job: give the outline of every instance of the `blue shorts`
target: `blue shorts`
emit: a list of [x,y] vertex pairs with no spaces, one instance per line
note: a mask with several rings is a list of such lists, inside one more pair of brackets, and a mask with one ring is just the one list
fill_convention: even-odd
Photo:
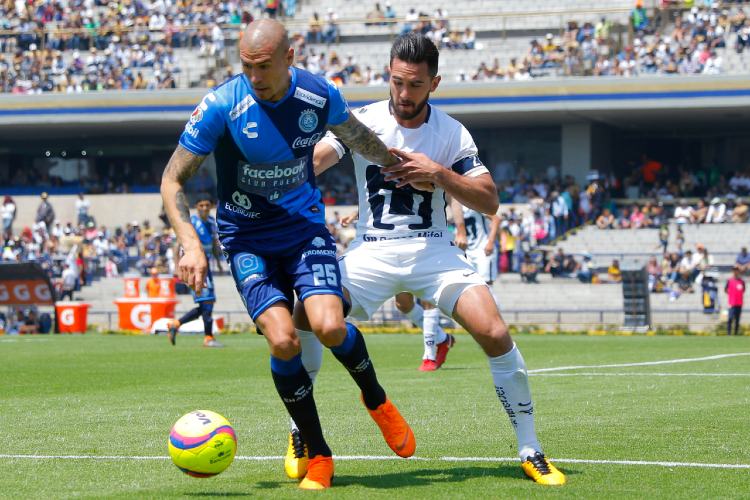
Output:
[[253,321],[270,306],[280,301],[284,301],[291,307],[294,302],[294,291],[301,302],[311,295],[332,294],[343,298],[340,273],[336,255],[336,247],[334,239],[326,229],[322,228],[321,232],[287,253],[272,255],[262,255],[245,252],[234,252],[229,254],[230,270],[241,297]]
[[199,303],[209,301],[216,301],[214,286],[214,282],[210,266],[207,270],[207,274],[204,286],[201,290],[200,295],[196,295],[195,291],[191,289],[191,293],[193,297],[195,303]]

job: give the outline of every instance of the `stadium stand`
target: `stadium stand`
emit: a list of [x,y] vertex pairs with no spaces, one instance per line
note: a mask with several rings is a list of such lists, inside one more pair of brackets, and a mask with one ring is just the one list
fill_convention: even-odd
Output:
[[[742,4],[714,2],[690,8],[678,5],[662,9],[649,8],[637,15],[632,0],[503,2],[491,1],[453,3],[446,12],[444,2],[432,0],[415,5],[405,4],[376,9],[376,3],[353,3],[340,0],[333,2],[312,1],[298,5],[286,20],[291,32],[300,36],[299,64],[345,83],[381,85],[388,77],[382,66],[390,38],[407,30],[420,30],[444,46],[441,71],[448,81],[501,80],[582,75],[611,76],[635,76],[644,74],[745,73],[749,70],[744,48],[750,45],[750,27]],[[199,2],[107,3],[74,1],[69,10],[54,2],[21,3],[8,1],[0,6],[0,88],[4,92],[25,93],[180,88],[220,83],[229,72],[237,72],[236,44],[241,25],[267,13],[260,2],[249,6],[234,2],[205,5]],[[329,16],[336,16],[334,24],[327,21]],[[319,21],[309,21],[317,14]]]

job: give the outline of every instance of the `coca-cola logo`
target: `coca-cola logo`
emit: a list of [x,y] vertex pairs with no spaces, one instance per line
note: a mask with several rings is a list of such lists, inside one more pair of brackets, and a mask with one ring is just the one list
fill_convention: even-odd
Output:
[[292,146],[294,149],[298,148],[311,147],[315,145],[321,138],[324,132],[318,132],[308,137],[303,137],[299,136],[293,141]]

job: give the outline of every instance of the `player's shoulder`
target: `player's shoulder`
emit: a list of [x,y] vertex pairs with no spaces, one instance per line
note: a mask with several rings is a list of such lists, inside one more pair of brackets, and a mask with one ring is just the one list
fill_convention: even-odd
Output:
[[430,105],[429,112],[427,119],[427,125],[431,128],[439,131],[444,134],[460,135],[466,129],[462,123],[434,105]]
[[331,98],[333,93],[340,95],[337,89],[333,83],[321,76],[313,74],[307,70],[295,67],[293,70],[295,74],[295,91],[293,95],[295,99],[301,100],[316,107],[323,108]]
[[390,113],[389,100],[381,100],[355,109],[353,113],[359,121],[369,126],[381,125],[388,122],[385,121],[391,117]]

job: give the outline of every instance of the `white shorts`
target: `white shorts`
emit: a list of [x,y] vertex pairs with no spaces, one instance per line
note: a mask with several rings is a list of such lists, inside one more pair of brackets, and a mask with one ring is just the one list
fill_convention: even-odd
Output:
[[497,276],[497,251],[495,250],[488,256],[484,253],[484,248],[478,248],[473,250],[467,250],[466,255],[471,264],[477,271],[479,275],[483,278],[485,282],[494,282]]
[[452,316],[455,305],[463,291],[472,286],[486,286],[485,280],[478,274],[461,250],[444,240],[426,240],[422,238],[405,240],[364,242],[360,239],[355,239],[339,262],[343,285],[348,291],[352,302],[351,317],[362,320],[369,319],[385,301],[397,294],[405,291],[437,305],[444,314]]

